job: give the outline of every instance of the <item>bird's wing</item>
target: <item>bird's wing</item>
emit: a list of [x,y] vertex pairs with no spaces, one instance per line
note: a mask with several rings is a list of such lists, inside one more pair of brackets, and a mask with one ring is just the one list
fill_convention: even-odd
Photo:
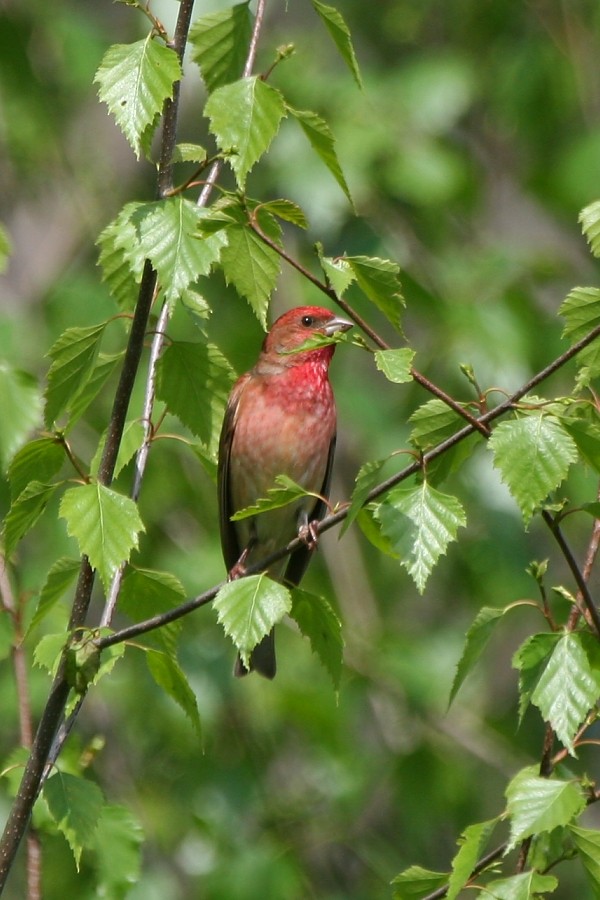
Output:
[[[284,576],[284,582],[292,586],[296,586],[300,583],[311,557],[311,549],[304,544],[291,554]],[[334,434],[330,444],[326,469],[322,485],[319,494],[323,497],[328,498],[336,443],[336,435]],[[309,522],[322,519],[326,512],[327,506],[325,502],[319,499],[308,515]]]
[[220,437],[218,457],[218,471],[217,475],[220,531],[223,554],[227,568],[231,570],[240,557],[244,548],[240,547],[239,540],[235,523],[231,521],[230,517],[235,511],[232,507],[230,484],[230,465],[231,451],[237,416],[241,395],[250,377],[248,374],[241,377],[234,386],[229,399],[225,414]]

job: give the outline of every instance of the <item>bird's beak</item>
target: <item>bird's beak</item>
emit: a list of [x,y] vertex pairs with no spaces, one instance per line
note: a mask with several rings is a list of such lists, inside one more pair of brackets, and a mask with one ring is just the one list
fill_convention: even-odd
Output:
[[340,317],[334,316],[323,328],[325,335],[329,337],[333,336],[336,332],[345,332],[353,327],[353,323]]

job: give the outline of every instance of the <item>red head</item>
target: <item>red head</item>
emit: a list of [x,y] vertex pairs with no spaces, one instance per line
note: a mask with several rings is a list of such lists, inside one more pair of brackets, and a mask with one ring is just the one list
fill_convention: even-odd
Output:
[[[303,344],[311,337],[318,334],[326,336],[331,336],[339,331],[343,332],[352,327],[352,323],[337,316],[326,308],[311,306],[305,306],[292,309],[285,313],[276,320],[264,341],[262,349],[263,355],[270,356],[289,353]],[[334,344],[325,347],[306,351],[306,354],[315,354],[330,359],[334,350]],[[295,364],[294,357],[305,357],[305,353],[291,354],[290,364]]]

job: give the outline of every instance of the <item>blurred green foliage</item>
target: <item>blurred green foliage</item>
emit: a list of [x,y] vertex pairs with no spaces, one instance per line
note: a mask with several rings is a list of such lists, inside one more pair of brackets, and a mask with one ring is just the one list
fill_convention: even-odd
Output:
[[[537,592],[525,570],[531,560],[551,556],[550,584],[568,578],[538,520],[527,533],[483,446],[454,486],[467,510],[467,533],[439,564],[422,598],[402,568],[377,553],[355,526],[340,540],[330,531],[306,578],[306,589],[322,590],[337,604],[344,622],[347,666],[338,699],[305,642],[290,629],[279,628],[280,671],[275,682],[231,679],[233,656],[209,606],[184,619],[179,657],[197,696],[203,731],[203,746],[179,709],[158,691],[135,649],[90,696],[67,748],[75,757],[100,734],[104,742],[90,763],[109,800],[129,806],[146,833],[142,876],[128,896],[134,900],[264,900],[389,898],[391,877],[410,863],[446,870],[464,826],[498,814],[506,781],[519,767],[539,759],[544,726],[532,709],[516,733],[517,681],[510,655],[537,623],[526,609],[500,627],[483,662],[447,711],[447,700],[466,629],[481,606],[500,606]],[[311,222],[307,240],[288,234],[289,252],[307,263],[312,241],[320,240],[328,253],[380,255],[400,262],[407,305],[405,327],[419,369],[461,400],[472,396],[458,366],[471,363],[481,384],[512,390],[562,349],[556,309],[572,285],[594,281],[597,274],[577,225],[578,209],[598,197],[600,178],[600,10],[597,3],[378,0],[377,5],[347,0],[342,11],[351,28],[365,84],[359,92],[307,2],[272,2],[258,57],[258,69],[270,66],[277,46],[294,41],[296,53],[272,75],[297,109],[315,109],[329,121],[359,214],[356,218],[335,181],[310,153],[300,131],[286,121],[267,158],[249,177],[249,194],[263,198],[289,197],[303,206]],[[107,45],[138,39],[146,26],[142,17],[119,5],[94,0],[6,1],[0,10],[0,216],[14,248],[6,274],[0,280],[0,358],[43,379],[48,349],[65,327],[97,323],[117,311],[99,277],[94,240],[126,199],[151,199],[155,187],[152,165],[136,161],[98,100],[91,80]],[[191,597],[223,579],[214,487],[188,449],[164,440],[153,448],[140,503],[146,529],[136,561],[176,573]],[[427,398],[416,384],[396,388],[376,373],[366,355],[340,348],[331,371],[340,413],[334,500],[348,499],[359,465],[407,445],[409,415]],[[217,278],[202,287],[216,312],[207,327],[238,371],[253,363],[262,330],[249,309]],[[43,524],[19,546],[13,587],[31,606],[53,560],[78,551],[63,529]],[[65,840],[53,837],[43,852],[44,897],[95,897],[92,862],[84,855],[79,876]],[[10,660],[0,664],[3,711],[0,756],[5,759],[19,740]],[[191,73],[184,95],[181,140],[206,141],[200,81]],[[93,407],[73,449],[84,458],[92,457],[110,409],[110,390]],[[286,268],[272,310],[318,300],[314,290]],[[46,673],[32,667],[30,687],[34,714],[43,707],[49,682]],[[577,498],[596,494],[591,474],[577,470],[567,488]],[[568,539],[581,557],[590,524],[573,518]],[[553,897],[570,898],[583,889],[575,871]],[[171,27],[178,4],[165,0],[152,8]],[[386,334],[386,322],[356,297],[356,307]],[[23,897],[23,874],[14,872],[7,897]],[[547,392],[570,388],[568,371],[553,378]],[[189,321],[177,313],[169,333],[185,335]],[[44,628],[58,631],[64,614],[56,608]],[[0,512],[8,508],[8,486],[0,481]],[[130,465],[119,476],[118,487],[130,488]],[[131,407],[141,409],[141,385]]]

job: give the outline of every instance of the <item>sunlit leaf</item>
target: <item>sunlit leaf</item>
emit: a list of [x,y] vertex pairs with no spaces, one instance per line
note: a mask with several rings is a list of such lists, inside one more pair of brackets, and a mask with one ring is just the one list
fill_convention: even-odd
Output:
[[412,374],[411,370],[415,352],[409,348],[402,348],[400,349],[378,350],[374,355],[376,366],[386,377],[390,381],[394,383],[405,383],[412,380]]
[[484,607],[479,612],[467,632],[462,654],[458,663],[451,689],[448,704],[452,703],[465,679],[475,666],[490,638],[497,624],[506,613],[507,609]]
[[274,486],[267,491],[267,496],[263,498],[259,498],[256,503],[251,506],[237,511],[230,517],[232,521],[237,521],[257,515],[266,511],[281,508],[301,498],[306,496],[310,493],[287,476],[280,475],[275,478]]
[[342,58],[350,70],[359,88],[362,88],[362,81],[349,29],[341,13],[334,7],[325,4],[317,0],[312,0],[313,7],[321,18],[332,38]]
[[192,58],[198,65],[208,90],[212,91],[241,77],[248,52],[248,47],[252,29],[253,17],[249,8],[249,2],[244,2],[226,9],[206,14],[196,19],[190,30],[189,38],[192,49]]
[[535,900],[555,891],[559,884],[558,879],[551,875],[544,875],[533,870],[501,879],[495,879],[487,884],[485,890],[478,895],[478,900],[489,900],[493,898],[497,900]]
[[[116,478],[122,470],[139,450],[143,443],[145,438],[145,430],[142,422],[138,420],[134,420],[125,423],[114,470],[114,477]],[[104,451],[106,440],[106,432],[104,432],[99,442],[95,453],[90,465],[90,471],[93,476],[97,475],[101,459]]]
[[66,410],[85,386],[94,369],[106,323],[87,327],[75,327],[67,329],[52,346],[47,355],[53,360],[47,379],[45,415],[46,426],[50,427],[62,412]]
[[422,900],[429,894],[447,884],[449,873],[443,873],[427,870],[419,866],[413,865],[396,876],[392,881],[394,888],[393,900]]
[[582,227],[582,231],[588,242],[594,256],[600,257],[600,200],[597,200],[582,209],[579,215],[579,221]]
[[560,637],[557,633],[542,633],[533,635],[526,639],[513,656],[512,665],[520,671],[519,686],[519,714],[521,720],[531,700],[532,696]]
[[572,824],[569,828],[573,841],[583,865],[588,875],[590,884],[595,900],[600,899],[600,831],[581,828]]
[[45,437],[30,441],[17,452],[11,461],[8,471],[8,475],[11,492],[11,497],[14,501],[31,481],[47,482],[60,470],[66,458],[64,448],[54,438]]
[[459,849],[452,862],[452,872],[448,883],[447,900],[456,900],[463,888],[467,884],[476,865],[479,861],[488,843],[490,836],[499,820],[495,818],[484,822],[471,825],[464,830],[459,840]]
[[78,869],[82,851],[93,843],[96,829],[103,805],[104,800],[102,792],[96,784],[89,780],[58,770],[44,784],[43,793],[53,820],[69,843]]
[[13,455],[24,442],[33,428],[39,424],[42,406],[40,393],[36,380],[30,375],[14,368],[0,361],[0,467],[4,470]]
[[340,165],[335,148],[335,139],[326,121],[314,112],[305,110],[301,111],[293,108],[288,105],[287,110],[298,122],[314,150],[329,170],[335,179],[350,203],[353,205],[351,194],[345,177]]
[[397,329],[401,332],[401,313],[405,304],[399,279],[399,268],[397,264],[388,260],[376,257],[354,256],[345,258],[353,271],[358,285],[363,292]]
[[559,826],[569,824],[582,812],[586,804],[585,794],[580,784],[574,781],[567,781],[555,778],[546,778],[539,776],[537,766],[531,766],[520,771],[510,782],[506,791],[508,813],[510,817],[510,830],[509,849],[526,838],[539,832],[550,831]]

